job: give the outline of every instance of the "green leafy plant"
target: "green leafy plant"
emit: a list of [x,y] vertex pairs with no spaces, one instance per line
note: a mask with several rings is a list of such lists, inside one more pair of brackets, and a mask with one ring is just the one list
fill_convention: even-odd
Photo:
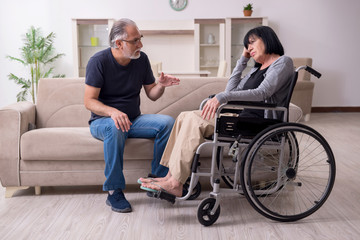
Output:
[[245,7],[244,5],[244,10],[252,10],[252,8],[253,8],[251,3],[247,4]]
[[[40,78],[44,78],[51,77],[53,71],[54,67],[47,66],[52,63],[56,60],[65,55],[63,54],[55,54],[54,52],[55,50],[53,44],[56,35],[52,32],[45,37],[42,36],[41,29],[31,26],[24,38],[24,46],[20,48],[21,52],[21,57],[19,58],[8,56],[6,57],[10,59],[18,62],[29,68],[30,72],[30,78],[19,77],[12,73],[8,75],[9,80],[13,81],[17,84],[20,85],[22,90],[17,94],[17,101],[25,101],[30,92],[32,99],[33,103],[35,103],[38,87],[38,83]],[[66,77],[62,74],[57,75],[52,77]]]

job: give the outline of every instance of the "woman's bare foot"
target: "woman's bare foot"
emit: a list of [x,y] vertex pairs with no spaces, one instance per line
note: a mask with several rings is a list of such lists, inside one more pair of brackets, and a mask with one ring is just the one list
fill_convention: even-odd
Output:
[[163,182],[168,180],[171,176],[170,170],[167,175],[165,177],[153,178],[148,178],[150,177],[144,178],[140,178],[140,181],[143,183],[160,182]]
[[150,182],[146,183],[144,181],[142,184],[143,187],[150,188],[156,190],[165,190],[165,191],[174,195],[181,198],[183,189],[183,184],[175,179],[171,177],[169,179],[164,181],[158,182]]

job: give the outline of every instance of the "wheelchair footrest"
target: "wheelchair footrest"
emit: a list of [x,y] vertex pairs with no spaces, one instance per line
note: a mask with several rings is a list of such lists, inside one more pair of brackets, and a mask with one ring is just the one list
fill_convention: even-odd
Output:
[[154,192],[153,195],[153,197],[168,201],[172,203],[173,205],[175,202],[176,196],[165,191],[159,190],[158,192]]

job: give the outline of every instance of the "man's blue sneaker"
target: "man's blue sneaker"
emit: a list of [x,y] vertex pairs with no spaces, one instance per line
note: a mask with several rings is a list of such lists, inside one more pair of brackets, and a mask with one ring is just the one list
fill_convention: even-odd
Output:
[[123,213],[131,212],[132,210],[130,203],[127,201],[121,189],[118,189],[114,191],[112,195],[108,194],[108,196],[106,202],[107,205],[110,206],[113,211]]

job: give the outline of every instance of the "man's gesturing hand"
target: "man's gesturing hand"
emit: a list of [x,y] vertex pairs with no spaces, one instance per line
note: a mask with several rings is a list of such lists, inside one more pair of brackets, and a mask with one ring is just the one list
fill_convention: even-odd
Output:
[[169,75],[164,75],[164,73],[162,72],[159,78],[159,81],[158,82],[164,87],[166,87],[174,85],[179,85],[180,80],[177,78],[173,76]]

